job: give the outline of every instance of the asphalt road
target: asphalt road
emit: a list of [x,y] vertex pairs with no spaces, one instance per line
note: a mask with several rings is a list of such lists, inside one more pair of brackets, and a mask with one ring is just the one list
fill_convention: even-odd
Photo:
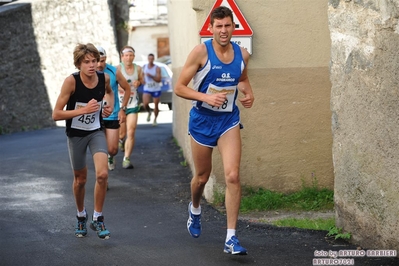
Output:
[[[100,240],[90,228],[86,238],[75,238],[74,229],[76,212],[72,194],[72,173],[68,156],[64,128],[46,129],[0,136],[0,265],[191,265],[312,265],[315,251],[344,250],[357,248],[352,246],[331,244],[324,239],[327,232],[282,228],[239,221],[238,234],[241,242],[249,251],[248,256],[235,256],[222,253],[226,230],[225,225],[225,217],[203,201],[203,234],[197,239],[190,237],[186,229],[187,207],[190,198],[189,185],[191,174],[188,168],[182,166],[179,149],[173,141],[171,123],[166,123],[153,127],[149,124],[143,123],[138,126],[136,134],[136,144],[131,160],[136,168],[131,170],[122,169],[121,165],[122,153],[116,156],[117,168],[109,174],[109,189],[104,209],[105,223],[111,234],[110,240]],[[92,159],[88,156],[89,175],[86,187],[86,207],[90,215],[93,211],[93,194],[94,180]],[[355,265],[399,265],[398,259],[389,258],[354,258]]]

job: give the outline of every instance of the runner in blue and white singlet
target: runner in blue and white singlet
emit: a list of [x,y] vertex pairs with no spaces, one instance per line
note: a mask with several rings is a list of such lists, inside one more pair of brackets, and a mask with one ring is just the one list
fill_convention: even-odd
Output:
[[[244,108],[252,108],[254,97],[247,73],[247,66],[250,56],[248,52],[231,41],[235,25],[232,11],[228,7],[220,6],[211,10],[209,29],[213,35],[212,39],[196,46],[190,53],[176,83],[174,91],[176,95],[184,99],[192,100],[193,107],[190,112],[188,129],[191,137],[191,149],[194,168],[191,184],[191,201],[188,205],[188,212],[187,229],[190,235],[195,238],[200,237],[202,231],[201,220],[201,198],[212,171],[212,157],[213,149],[217,145],[222,159],[226,188],[225,197],[227,228],[224,250],[225,253],[236,255],[247,255],[247,250],[240,243],[236,235],[236,230],[241,198],[240,169],[241,154],[240,113],[235,100],[240,102]],[[193,88],[188,87],[193,79]]]
[[227,92],[227,98],[224,104],[219,107],[214,107],[204,102],[193,101],[193,105],[200,113],[217,115],[219,113],[236,111],[237,107],[235,102],[237,97],[237,85],[245,67],[245,63],[243,60],[240,48],[237,44],[232,43],[234,50],[234,60],[228,64],[221,62],[217,57],[212,46],[212,39],[205,42],[208,53],[208,59],[206,65],[196,73],[193,79],[193,89],[203,93],[210,94],[223,92]]
[[161,68],[154,63],[154,58],[155,60],[154,54],[148,54],[148,64],[143,66],[143,72],[145,84],[143,90],[143,105],[145,109],[148,113],[147,118],[147,122],[150,122],[152,113],[149,104],[152,98],[154,105],[154,115],[153,126],[157,126],[157,119],[159,112],[159,108],[161,92],[161,86],[160,82],[162,81]]

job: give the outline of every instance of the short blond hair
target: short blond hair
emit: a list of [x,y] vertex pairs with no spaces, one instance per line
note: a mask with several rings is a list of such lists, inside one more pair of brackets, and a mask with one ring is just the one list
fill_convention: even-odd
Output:
[[78,43],[80,44],[77,44],[74,50],[73,55],[74,60],[74,64],[76,68],[80,69],[80,66],[83,60],[87,54],[90,54],[97,59],[97,63],[100,59],[100,55],[97,49],[92,43],[82,44]]

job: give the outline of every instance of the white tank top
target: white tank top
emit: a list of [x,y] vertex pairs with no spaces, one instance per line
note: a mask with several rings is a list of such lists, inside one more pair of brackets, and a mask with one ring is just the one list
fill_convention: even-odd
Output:
[[151,78],[146,75],[148,73],[153,76],[157,75],[156,74],[156,69],[159,67],[155,65],[151,68],[149,68],[147,64],[144,67],[143,72],[144,70],[144,75],[145,81],[144,90],[147,91],[151,92],[160,91],[161,89],[160,83],[155,81]]
[[[134,69],[133,74],[129,76],[126,72],[125,67],[123,63],[121,63],[121,72],[129,84],[131,89],[131,92],[127,106],[127,108],[136,108],[139,104],[139,100],[137,92],[137,87],[133,87],[133,82],[138,79],[138,69],[137,65],[133,63]],[[124,90],[120,88],[119,87],[118,92],[120,106],[122,106],[123,102],[124,94]]]

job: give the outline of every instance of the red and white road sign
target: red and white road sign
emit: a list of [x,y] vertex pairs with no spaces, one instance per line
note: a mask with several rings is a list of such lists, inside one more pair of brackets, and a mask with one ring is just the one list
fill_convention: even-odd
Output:
[[244,48],[252,55],[252,38],[253,32],[251,28],[234,0],[216,0],[203,25],[201,29],[199,34],[201,38],[201,44],[207,40],[212,39],[213,35],[209,30],[210,18],[210,14],[212,10],[220,6],[225,6],[231,9],[233,13],[233,19],[235,23],[235,29],[233,32],[231,41],[236,43]]
[[[231,9],[233,13],[234,23],[235,21],[236,26],[235,30],[233,32],[233,36],[252,36],[253,32],[251,28],[240,10],[234,0],[216,0],[215,4],[214,5],[211,10],[211,11],[216,8],[220,6],[225,6]],[[200,31],[199,35],[202,37],[210,37],[213,35],[212,34],[209,30],[210,18],[210,11]]]

